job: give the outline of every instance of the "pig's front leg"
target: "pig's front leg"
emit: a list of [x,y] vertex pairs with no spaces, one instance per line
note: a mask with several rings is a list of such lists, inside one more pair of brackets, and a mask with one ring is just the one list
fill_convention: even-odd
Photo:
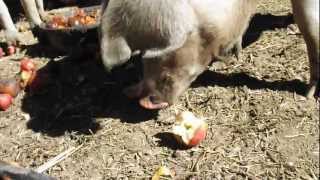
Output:
[[240,53],[242,49],[242,37],[240,37],[236,42],[234,45],[234,47],[232,49],[232,55],[233,53],[236,57],[238,61],[240,58]]
[[319,96],[319,92],[316,92],[319,85],[319,76],[320,71],[319,70],[320,66],[319,59],[319,6],[319,0],[291,0],[293,7],[293,11],[295,20],[303,36],[307,46],[307,49],[310,66],[310,79],[309,88],[307,91],[306,96],[310,98],[314,96],[314,95]]
[[217,61],[224,61],[226,58],[231,56],[234,55],[237,59],[238,60],[240,59],[240,55],[242,48],[242,37],[236,40],[231,43],[230,43],[225,47],[221,49],[220,49],[219,53],[213,53],[214,55],[214,59]]
[[21,41],[21,36],[15,26],[10,15],[7,7],[3,1],[4,0],[0,0],[0,21],[3,26],[5,33],[6,39],[9,44],[14,43]]
[[[21,3],[24,9],[24,11],[32,26],[40,26],[42,22],[37,6],[36,0],[21,0]],[[43,7],[43,4],[42,5]]]

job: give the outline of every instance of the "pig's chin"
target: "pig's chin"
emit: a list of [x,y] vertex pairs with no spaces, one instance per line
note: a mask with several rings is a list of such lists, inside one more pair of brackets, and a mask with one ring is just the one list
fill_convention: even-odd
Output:
[[143,108],[153,110],[157,109],[161,109],[165,108],[169,106],[169,103],[165,102],[156,102],[152,101],[152,100],[151,96],[147,96],[142,98],[139,100],[139,103]]

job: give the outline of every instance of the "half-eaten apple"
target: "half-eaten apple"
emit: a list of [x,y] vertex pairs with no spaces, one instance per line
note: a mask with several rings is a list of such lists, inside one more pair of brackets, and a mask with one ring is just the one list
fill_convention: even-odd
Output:
[[194,114],[188,111],[184,111],[176,115],[176,123],[173,128],[172,132],[177,140],[179,142],[188,147],[193,147],[197,145],[205,139],[208,127],[208,126],[204,119],[201,119],[194,116]]

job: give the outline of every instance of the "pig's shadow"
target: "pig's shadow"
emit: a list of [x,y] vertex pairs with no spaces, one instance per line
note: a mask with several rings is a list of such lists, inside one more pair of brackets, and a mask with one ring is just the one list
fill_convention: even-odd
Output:
[[[128,85],[138,80],[141,71],[135,68],[128,69],[120,68],[111,75],[107,74],[100,61],[90,60],[85,61],[80,59],[64,59],[57,62],[51,61],[44,67],[38,71],[39,76],[42,80],[37,89],[28,89],[26,94],[22,102],[22,110],[30,114],[31,118],[27,123],[27,127],[37,132],[41,132],[51,136],[58,136],[62,135],[66,132],[74,131],[80,133],[95,133],[100,127],[99,122],[96,121],[97,118],[112,118],[119,119],[124,122],[135,123],[152,119],[158,114],[154,111],[146,111],[139,106],[136,100],[131,100],[124,96],[122,92],[123,87]],[[140,62],[136,60],[132,62]]]
[[[271,81],[260,80],[247,74],[243,72],[239,73],[228,74],[228,75],[210,71],[206,71],[198,77],[196,81],[191,85],[194,87],[212,85],[216,85],[224,87],[246,86],[251,89],[265,89],[295,92],[300,95],[304,95],[307,89],[307,85],[299,80],[283,81]],[[247,47],[254,42],[258,40],[262,33],[267,30],[273,30],[277,28],[284,28],[293,23],[294,23],[293,16],[294,15],[290,14],[285,16],[275,16],[271,14],[255,14],[250,22],[248,29],[245,34],[243,38],[243,48]]]
[[215,85],[223,87],[234,87],[245,86],[252,90],[259,89],[268,89],[276,91],[285,91],[294,92],[300,95],[304,95],[307,89],[307,87],[306,83],[299,80],[281,81],[283,80],[276,81],[272,81],[260,80],[247,74],[242,72],[240,73],[227,74],[223,74],[211,71],[205,71],[204,73],[200,75],[197,79],[192,85],[192,87],[207,86]]
[[258,40],[262,33],[267,30],[273,30],[277,28],[284,28],[288,26],[289,25],[294,23],[293,16],[292,14],[281,16],[277,16],[270,14],[262,14],[256,13],[252,18],[249,24],[249,26],[243,38],[242,47],[244,48],[248,46],[254,42]]
[[[100,127],[99,123],[95,119],[102,118],[112,118],[119,119],[124,122],[137,123],[155,118],[158,112],[144,110],[139,107],[136,100],[130,100],[125,97],[122,92],[123,87],[138,81],[141,76],[141,65],[137,59],[132,60],[136,68],[120,68],[112,74],[107,74],[100,61],[89,58],[80,57],[76,58],[68,58],[55,62],[53,61],[49,63],[39,71],[40,77],[44,74],[49,74],[48,78],[43,78],[42,83],[37,90],[28,91],[22,101],[22,110],[30,114],[31,118],[26,125],[34,131],[43,133],[52,136],[58,136],[62,135],[66,132],[75,131],[79,133],[95,133]],[[304,83],[298,81],[284,82],[269,82],[252,77],[244,73],[234,74],[229,75],[212,72],[204,72],[192,86],[201,86],[213,84],[225,87],[232,86],[246,86],[253,89],[262,88],[267,88],[275,90],[281,90],[294,91],[302,94]],[[287,23],[280,26],[277,22],[277,16],[265,15],[267,16],[256,15],[251,24],[244,40],[244,44],[249,44],[258,38],[263,30],[272,29],[276,27],[286,27]],[[289,17],[278,17],[281,19],[286,19]],[[267,20],[260,22],[265,17]],[[272,22],[267,26],[268,22]]]

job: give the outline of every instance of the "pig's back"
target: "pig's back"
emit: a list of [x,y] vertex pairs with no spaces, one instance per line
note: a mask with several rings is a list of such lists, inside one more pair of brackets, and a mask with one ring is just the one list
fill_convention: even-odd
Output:
[[257,0],[228,0],[224,1],[218,0],[205,0],[201,1],[197,0],[189,0],[191,5],[194,9],[198,18],[199,23],[206,32],[206,34],[211,34],[211,36],[212,40],[216,40],[216,44],[217,43],[228,44],[243,34],[247,27],[249,22],[250,18],[255,11]]
[[111,17],[111,21],[114,31],[122,33],[126,38],[128,40],[129,46],[135,49],[147,49],[162,46],[164,47],[169,45],[173,41],[178,41],[181,37],[195,28],[196,20],[193,10],[185,0],[158,0],[154,1],[150,0],[114,0],[109,2],[108,13]]

